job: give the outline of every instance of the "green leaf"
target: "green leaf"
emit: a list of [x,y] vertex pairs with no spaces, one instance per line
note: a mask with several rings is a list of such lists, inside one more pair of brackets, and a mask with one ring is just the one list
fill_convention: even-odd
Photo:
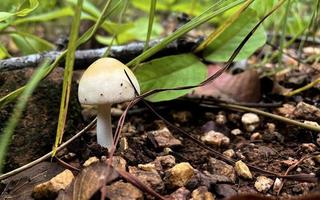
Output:
[[0,12],[0,22],[5,20],[11,17],[11,16],[16,15],[14,13],[6,12]]
[[35,22],[44,22],[69,16],[73,16],[74,14],[73,9],[70,7],[64,7],[66,8],[61,8],[57,10],[53,10],[53,11],[36,15],[31,16],[18,19],[13,22],[13,25],[16,25],[24,23]]
[[23,55],[41,52],[51,50],[54,48],[54,45],[51,43],[39,37],[28,33],[22,32],[12,32],[14,33],[10,33],[10,35],[17,46],[21,51]]
[[4,45],[0,43],[0,59],[5,59],[3,58],[11,57],[11,56],[8,52]]
[[[236,20],[217,37],[204,51],[204,58],[209,61],[213,61],[224,62],[228,60],[230,56],[237,47],[245,37],[252,29],[259,20],[257,16],[255,11],[251,9],[247,9],[246,11],[242,13],[238,19]],[[259,27],[255,33],[245,45],[238,55],[235,59],[235,61],[247,58],[252,54],[266,42],[266,34],[263,27]]]
[[[134,40],[144,41],[147,35],[148,31],[148,23],[149,19],[146,17],[142,17],[135,21],[133,27],[117,35],[117,41],[119,44],[123,44]],[[151,33],[151,39],[153,39],[159,36],[163,31],[163,29],[161,25],[154,20]]]
[[[135,73],[140,85],[142,93],[155,89],[172,88],[176,87],[183,86],[195,85],[200,83],[206,78],[207,74],[206,66],[201,62],[192,54],[179,54],[181,55],[176,55],[164,57],[157,59],[152,60],[148,62],[140,64]],[[147,100],[155,102],[171,100],[184,95],[191,91],[191,89],[186,90],[166,91],[154,94],[146,98]]]

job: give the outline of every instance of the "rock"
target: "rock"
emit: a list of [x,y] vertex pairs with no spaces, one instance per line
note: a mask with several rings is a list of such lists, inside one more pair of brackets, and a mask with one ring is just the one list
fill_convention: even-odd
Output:
[[231,132],[231,134],[235,136],[241,135],[244,133],[239,129],[233,129]]
[[257,114],[253,113],[245,113],[241,118],[241,122],[243,123],[244,127],[248,132],[252,132],[259,126],[260,120],[260,119]]
[[214,200],[215,198],[215,197],[212,193],[208,191],[208,188],[204,186],[201,186],[199,187],[195,190],[193,191],[191,195],[193,200]]
[[276,126],[274,123],[268,123],[267,122],[266,127],[269,133],[271,133],[275,132]]
[[277,178],[276,178],[274,182],[273,189],[274,192],[278,192],[282,184],[282,183],[281,179]]
[[294,116],[294,114],[295,106],[294,106],[290,104],[283,104],[282,107],[275,109],[276,113],[277,114],[278,114],[287,118],[293,118]]
[[253,141],[258,141],[262,140],[262,135],[258,132],[253,133],[250,137],[250,140]]
[[315,106],[302,102],[299,102],[296,107],[294,111],[294,114],[296,118],[300,118],[313,121],[319,121],[320,117],[320,109]]
[[210,131],[206,133],[201,137],[201,140],[205,143],[213,146],[217,148],[227,146],[230,144],[230,139],[222,133],[213,131]]
[[189,190],[184,187],[182,187],[178,189],[174,192],[170,194],[168,199],[175,200],[189,200],[190,192]]
[[91,157],[84,162],[83,167],[87,167],[92,164],[100,161],[99,160],[98,158],[94,156],[95,157]]
[[303,143],[300,147],[302,151],[304,151],[306,153],[312,153],[316,151],[317,150],[317,146],[315,144],[311,143]]
[[148,132],[153,135],[156,142],[159,147],[167,147],[178,146],[182,144],[180,140],[176,139],[168,129],[168,128],[165,127],[159,130],[155,131]]
[[145,171],[157,171],[157,169],[155,163],[149,163],[145,164],[138,164],[138,168],[139,168]]
[[105,189],[106,193],[106,197],[111,200],[141,200],[145,198],[143,198],[143,194],[140,190],[130,183],[125,183],[121,181],[117,181],[109,186],[106,186]]
[[48,199],[55,198],[60,190],[65,190],[70,184],[73,181],[74,177],[74,176],[70,170],[64,170],[64,171],[54,177],[48,181],[43,183],[41,183],[35,186],[33,190],[32,195],[35,199]]
[[159,162],[164,169],[170,168],[174,166],[176,163],[175,157],[171,155],[166,155],[164,156],[160,156],[156,157],[155,162]]
[[112,166],[117,170],[127,171],[126,170],[127,161],[123,158],[120,156],[113,156],[112,162]]
[[177,122],[183,123],[188,122],[191,118],[192,116],[190,112],[188,111],[180,111],[173,113],[173,116],[174,120],[179,121]]
[[199,186],[206,186],[207,188],[211,188],[211,186],[220,183],[232,183],[232,181],[229,177],[222,175],[212,174],[207,171],[204,171],[202,172],[198,170],[194,170],[195,172],[194,176],[191,179],[186,186],[186,187],[190,189],[194,189],[198,187]]
[[211,174],[218,175],[222,175],[227,177],[233,182],[235,182],[236,176],[234,168],[230,165],[229,165],[222,161],[214,158],[210,158],[208,164],[208,170]]
[[264,193],[265,193],[271,188],[273,184],[273,180],[264,176],[258,176],[256,181],[254,185],[257,190],[258,191]]
[[236,162],[235,165],[235,170],[240,177],[247,179],[252,179],[252,175],[249,169],[245,163],[240,160]]
[[215,122],[219,125],[224,125],[227,121],[227,119],[225,113],[221,112],[220,111],[216,117]]
[[169,181],[168,185],[169,184],[171,188],[180,187],[182,187],[186,185],[190,180],[194,174],[194,170],[192,166],[187,162],[183,162],[178,164],[177,164],[173,167],[171,169],[167,170],[165,179]]
[[229,149],[225,151],[224,150],[223,155],[224,155],[228,157],[229,158],[234,158],[235,156],[235,151],[233,149]]
[[154,170],[150,171],[141,170],[135,167],[129,166],[129,173],[135,176],[136,177],[143,183],[159,192],[163,190],[164,188],[164,184],[160,176],[157,171]]

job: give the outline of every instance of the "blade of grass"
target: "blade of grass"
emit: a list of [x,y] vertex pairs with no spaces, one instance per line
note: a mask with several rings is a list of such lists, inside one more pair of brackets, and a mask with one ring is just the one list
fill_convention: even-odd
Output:
[[30,97],[37,86],[41,80],[43,75],[46,71],[49,65],[48,62],[44,62],[35,72],[29,81],[25,86],[23,91],[19,98],[11,116],[9,120],[6,124],[3,132],[1,136],[0,137],[0,173],[2,171],[5,159],[6,153],[12,137],[14,130],[18,123],[19,119],[20,119]]
[[[158,44],[150,48],[138,56],[127,64],[130,68],[131,67],[135,68],[137,64],[141,62],[150,57],[162,49],[170,43],[177,39],[191,30],[208,21],[214,17],[240,4],[246,1],[247,0],[237,0],[233,1],[225,1],[223,3],[224,7],[219,7],[220,1],[211,6],[210,8],[205,11],[200,15],[194,18],[190,21],[182,26],[173,33],[165,38]],[[226,4],[225,6],[226,2],[228,3],[227,6]]]
[[219,36],[221,35],[221,33],[231,25],[233,24],[233,22],[237,20],[241,14],[242,13],[245,11],[254,0],[250,0],[246,2],[245,2],[237,12],[232,15],[234,16],[231,17],[222,24],[218,29],[214,31],[198,46],[195,51],[196,52],[202,51],[204,49],[211,43]]
[[148,30],[146,39],[144,49],[143,51],[147,50],[149,47],[149,43],[151,35],[153,23],[156,9],[156,6],[157,0],[151,0],[150,4],[149,19],[148,26]]
[[281,66],[282,60],[282,53],[284,48],[286,32],[287,30],[287,20],[289,15],[289,11],[291,6],[291,0],[288,0],[286,7],[285,13],[284,15],[283,22],[281,24],[282,29],[281,33],[280,46],[278,58],[278,65]]
[[53,148],[53,152],[52,156],[54,156],[56,152],[58,145],[61,143],[65,127],[66,120],[68,111],[68,107],[69,103],[71,86],[72,80],[72,76],[74,65],[76,46],[77,48],[76,42],[77,42],[80,24],[80,20],[83,1],[84,0],[78,0],[75,10],[75,15],[72,22],[71,32],[69,37],[68,50],[66,57],[66,61],[65,64],[62,94],[61,98],[60,107],[59,117],[57,129],[55,143]]

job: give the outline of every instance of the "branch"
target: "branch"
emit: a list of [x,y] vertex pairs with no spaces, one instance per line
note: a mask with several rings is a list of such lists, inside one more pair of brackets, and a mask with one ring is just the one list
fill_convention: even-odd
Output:
[[[38,54],[34,54],[26,56],[9,58],[9,59],[0,60],[0,71],[7,71],[25,68],[28,67],[36,67],[40,63],[46,58],[47,58],[53,61],[63,52],[60,51],[51,51]],[[110,57],[113,57],[125,63],[129,62],[129,61],[137,56],[143,52],[144,42],[134,42],[126,45],[112,46],[110,50]],[[199,43],[199,41],[192,40],[188,39],[179,39],[169,45],[154,56],[155,57],[159,57],[181,53],[191,52]],[[106,50],[107,47],[103,48],[84,50],[80,50],[76,51],[75,62],[75,69],[80,69],[85,68],[94,61],[102,56]],[[159,43],[161,40],[154,40],[149,43],[150,48],[151,47]],[[63,63],[64,61],[60,62]]]

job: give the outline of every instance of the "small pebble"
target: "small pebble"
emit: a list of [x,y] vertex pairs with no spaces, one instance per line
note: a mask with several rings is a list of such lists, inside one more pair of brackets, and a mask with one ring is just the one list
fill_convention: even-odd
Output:
[[259,126],[260,120],[260,119],[257,114],[253,113],[246,113],[242,116],[241,121],[243,123],[244,127],[248,132],[252,132]]
[[262,135],[258,132],[256,132],[252,134],[250,138],[251,141],[261,141],[262,139]]
[[225,113],[221,112],[220,111],[216,117],[215,122],[220,125],[224,125],[227,121],[227,119]]
[[222,175],[227,177],[233,182],[235,182],[236,178],[236,174],[234,168],[226,163],[220,160],[210,157],[208,164],[208,170],[211,174],[216,175]]
[[222,133],[213,131],[210,131],[206,133],[201,137],[201,140],[205,143],[213,146],[218,148],[220,147],[224,147],[229,145],[230,143],[230,139]]
[[158,172],[154,170],[152,171],[148,171],[142,170],[132,166],[129,166],[128,169],[129,169],[129,173],[131,174],[137,178],[144,184],[151,188],[156,190],[157,191],[162,191],[164,188],[164,184]]
[[244,133],[239,129],[233,129],[231,132],[231,134],[235,136],[241,135]]
[[317,150],[317,146],[315,144],[311,143],[303,143],[300,147],[302,148],[300,149],[306,153],[312,153],[316,151]]
[[189,199],[190,195],[190,191],[184,187],[182,187],[178,189],[174,192],[170,194],[168,199],[173,200],[189,200],[190,198]]
[[181,163],[175,165],[175,166],[168,170],[166,176],[167,178],[170,182],[170,186],[174,188],[175,187],[182,187],[186,185],[192,177],[194,174],[194,170],[192,166],[187,162],[183,162]]
[[165,127],[161,129],[160,130],[148,132],[154,135],[154,138],[157,143],[159,147],[169,147],[178,146],[182,144],[182,142],[174,137],[171,132],[170,132],[168,128]]
[[233,149],[229,149],[225,151],[224,150],[223,155],[224,155],[228,157],[229,158],[234,158],[235,156],[235,151]]
[[91,157],[84,162],[83,167],[87,167],[92,164],[100,161],[99,160],[98,158],[94,156],[95,157]]
[[203,186],[201,186],[199,187],[193,191],[191,195],[193,200],[215,200],[215,196],[210,192],[209,192],[207,187]]
[[67,169],[65,170],[48,181],[37,185],[33,188],[32,195],[35,199],[51,199],[57,195],[60,190],[64,190],[70,185],[74,178],[74,176],[72,172],[69,170]]
[[264,176],[258,176],[256,181],[254,185],[257,190],[258,191],[264,193],[265,193],[271,188],[273,184],[273,180]]
[[240,177],[247,179],[252,179],[252,175],[251,172],[245,163],[240,160],[236,162],[235,165],[235,170]]
[[274,182],[273,189],[275,192],[279,192],[278,191],[280,188],[282,183],[281,179],[277,178],[276,178]]
[[112,166],[116,169],[119,170],[126,171],[126,169],[127,161],[123,158],[120,156],[113,156],[112,162]]
[[141,200],[143,199],[143,195],[142,191],[130,183],[119,181],[107,186],[105,186],[106,196],[109,200]]

